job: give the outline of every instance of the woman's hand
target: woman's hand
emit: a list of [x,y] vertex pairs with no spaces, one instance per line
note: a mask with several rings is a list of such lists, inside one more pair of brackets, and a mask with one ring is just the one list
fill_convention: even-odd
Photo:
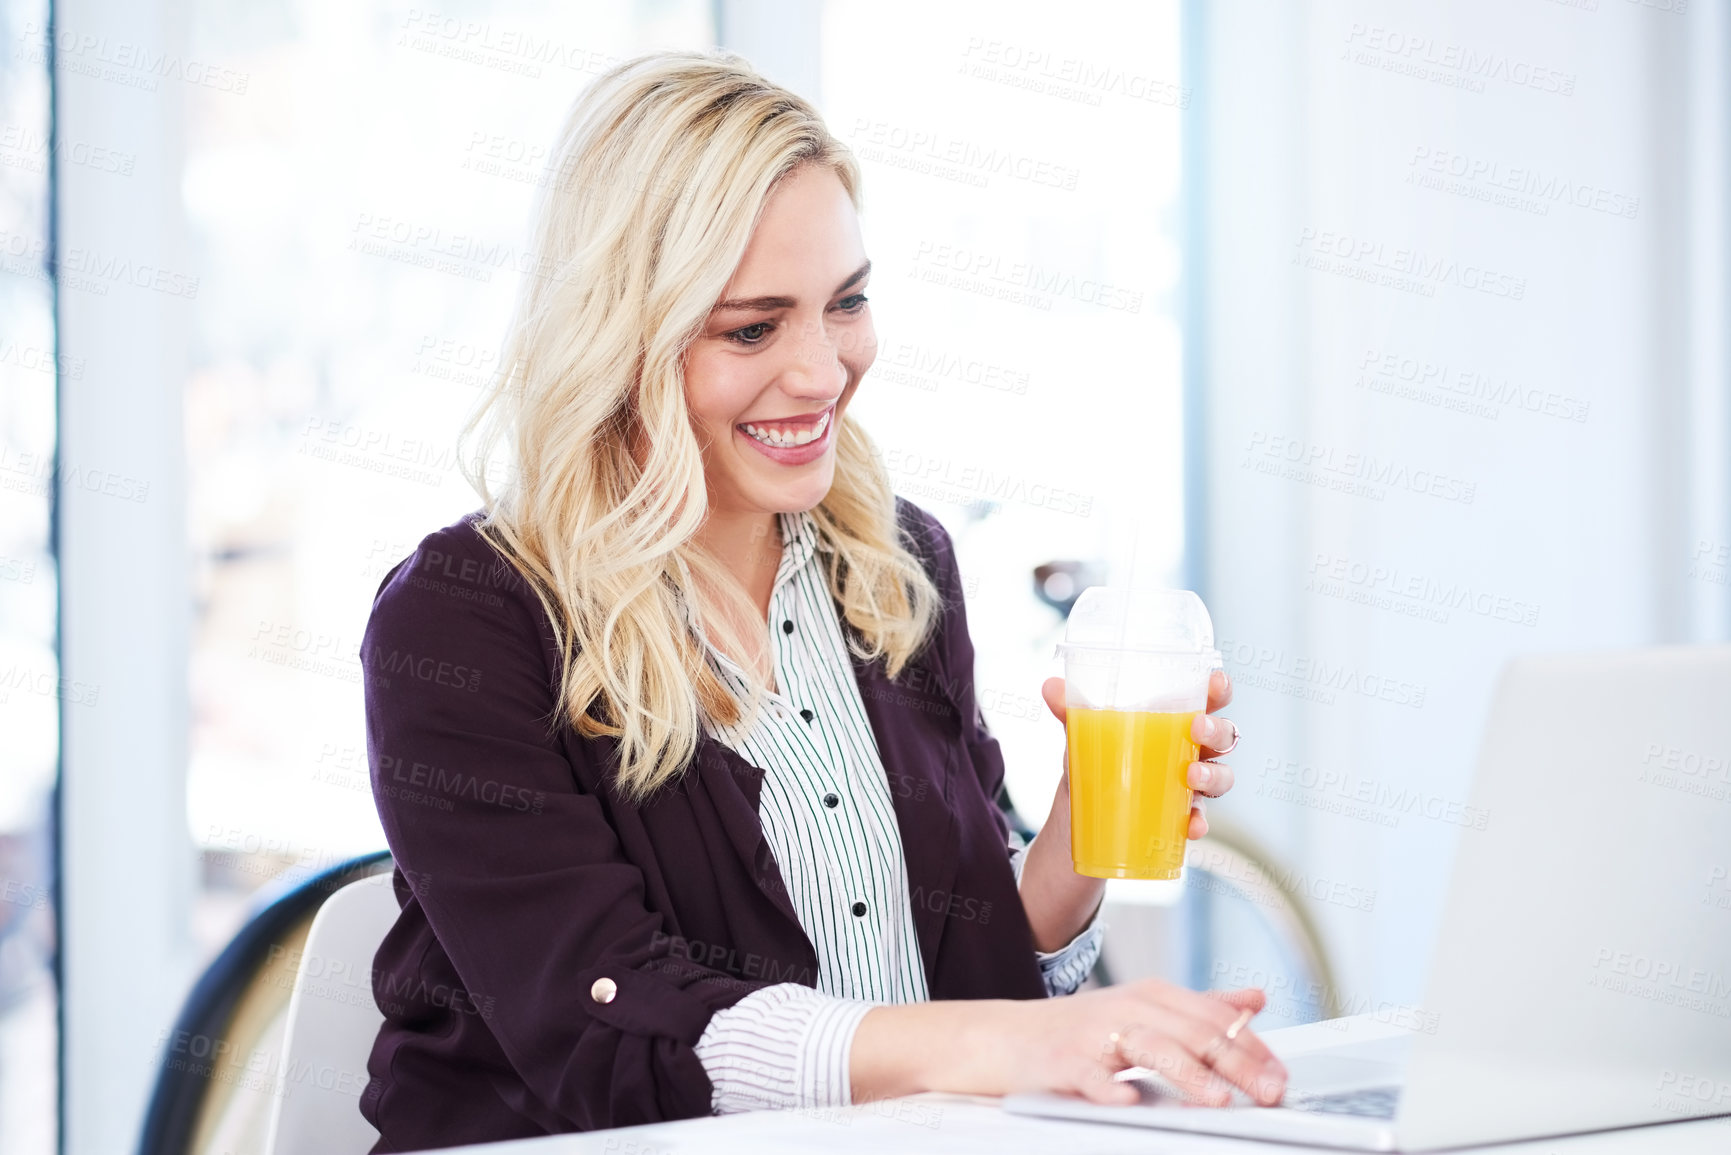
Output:
[[[1218,798],[1231,789],[1235,779],[1231,768],[1217,759],[1236,746],[1238,733],[1236,725],[1227,718],[1210,717],[1232,700],[1232,687],[1229,677],[1222,671],[1215,671],[1210,678],[1206,712],[1195,717],[1192,724],[1192,737],[1199,745],[1199,760],[1190,764],[1187,774],[1187,782],[1193,791],[1205,797]],[[1203,804],[1193,804],[1188,829],[1188,839],[1199,839],[1208,832]],[[1059,683],[1061,696],[1062,679],[1052,679]]]
[[1135,1087],[1112,1080],[1114,1073],[1133,1065],[1150,1069],[1195,1103],[1227,1106],[1234,1086],[1264,1105],[1278,1104],[1285,1091],[1286,1069],[1247,1027],[1227,1037],[1242,1011],[1259,1012],[1267,1002],[1261,989],[1198,993],[1153,978],[1056,999],[948,1001],[873,1008],[861,1021],[849,1059],[854,1101],[930,1090],[989,1095],[1029,1092],[1070,1093],[1101,1104],[1131,1104],[1139,1099]]

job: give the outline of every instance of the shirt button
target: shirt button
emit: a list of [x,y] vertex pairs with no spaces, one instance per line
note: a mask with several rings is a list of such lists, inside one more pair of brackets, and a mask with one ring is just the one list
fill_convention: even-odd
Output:
[[810,708],[800,709],[800,715],[802,719],[808,723],[812,722],[816,716]]
[[596,1003],[606,1004],[612,1002],[617,992],[617,986],[613,979],[605,977],[597,979],[591,987],[591,997]]
[[832,809],[838,806],[840,799],[835,793],[827,793],[823,798],[823,802],[825,806]]
[[793,622],[791,619],[787,619],[782,623],[782,627],[785,634],[791,635],[794,631],[795,627]]
[[862,901],[856,901],[851,908],[853,914],[857,917],[863,917],[867,912],[867,905]]

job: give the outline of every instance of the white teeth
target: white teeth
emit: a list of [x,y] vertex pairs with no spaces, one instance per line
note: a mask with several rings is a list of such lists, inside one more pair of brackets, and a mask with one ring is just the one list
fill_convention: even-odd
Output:
[[815,425],[807,429],[789,429],[762,427],[747,423],[742,426],[748,435],[761,442],[772,446],[788,448],[806,445],[821,438],[825,432],[831,415],[826,412]]

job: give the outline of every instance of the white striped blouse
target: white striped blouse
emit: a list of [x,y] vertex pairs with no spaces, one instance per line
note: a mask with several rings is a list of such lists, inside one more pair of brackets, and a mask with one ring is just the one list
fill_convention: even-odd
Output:
[[[778,516],[783,548],[768,610],[775,686],[753,727],[708,725],[708,734],[765,771],[758,812],[799,921],[813,943],[819,966],[815,989],[794,983],[771,985],[716,1013],[694,1049],[714,1084],[712,1108],[716,1113],[770,1107],[830,1107],[851,1103],[848,1053],[860,1019],[875,1005],[925,1001],[929,996],[913,920],[906,863],[887,780],[820,558],[821,541],[814,518],[804,513]],[[1097,914],[1074,941],[1055,953],[1035,952],[1049,995],[1072,994],[1095,965],[1104,929]],[[748,691],[745,672],[711,645],[708,658],[741,701]],[[1018,882],[1026,851],[1017,849],[1012,860]]]

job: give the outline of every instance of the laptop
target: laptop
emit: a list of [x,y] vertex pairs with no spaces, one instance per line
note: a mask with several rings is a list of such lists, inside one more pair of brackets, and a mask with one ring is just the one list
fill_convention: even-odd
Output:
[[[1288,1066],[1288,1091],[1281,1106],[1208,1108],[1185,1103],[1152,1075],[1131,1079],[1143,1093],[1140,1105],[1105,1106],[1058,1095],[1013,1095],[1001,1101],[1009,1112],[1360,1150],[1408,1152],[1588,1132],[1731,1113],[1731,703],[1731,645],[1513,659],[1503,668],[1492,701],[1470,800],[1490,814],[1485,830],[1462,830],[1422,1006],[1430,1012],[1421,1032],[1355,1019],[1268,1032],[1263,1037]],[[1281,1039],[1302,1034],[1307,1043],[1333,1033],[1339,1044],[1294,1047]]]

